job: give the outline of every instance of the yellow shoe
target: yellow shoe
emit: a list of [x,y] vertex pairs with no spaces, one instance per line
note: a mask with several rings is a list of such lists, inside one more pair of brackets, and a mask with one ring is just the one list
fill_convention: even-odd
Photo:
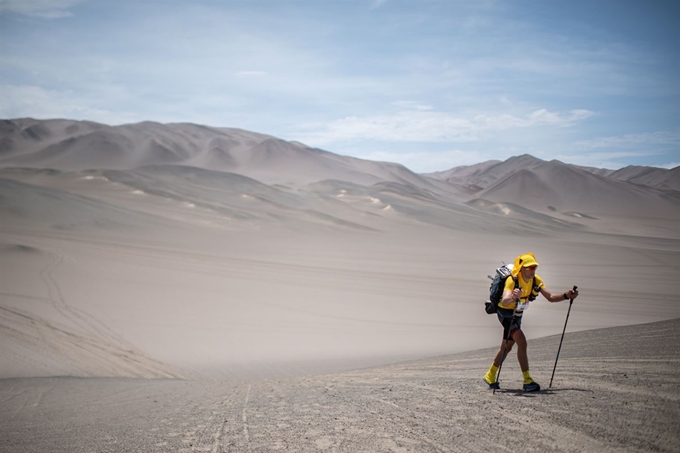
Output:
[[498,368],[493,365],[492,365],[488,372],[484,375],[484,379],[485,383],[487,383],[491,389],[498,389],[499,385],[497,379],[497,374]]

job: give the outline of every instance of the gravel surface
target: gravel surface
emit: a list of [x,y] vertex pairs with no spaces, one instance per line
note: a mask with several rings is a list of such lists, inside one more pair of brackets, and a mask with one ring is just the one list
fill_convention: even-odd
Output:
[[271,452],[468,452],[486,451],[627,452],[680,452],[680,319],[647,324],[566,334],[552,388],[548,388],[560,336],[530,340],[529,353],[533,376],[544,388],[540,392],[524,393],[519,369],[513,352],[502,369],[501,388],[494,395],[481,380],[495,351],[489,349],[331,375],[285,379],[228,382],[167,380],[84,378],[50,378],[0,380],[0,452]]

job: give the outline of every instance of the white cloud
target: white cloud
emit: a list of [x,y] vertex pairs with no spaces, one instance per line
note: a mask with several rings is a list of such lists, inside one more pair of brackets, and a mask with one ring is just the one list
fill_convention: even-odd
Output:
[[638,158],[647,158],[654,153],[638,152],[602,152],[596,153],[590,152],[585,154],[560,154],[552,157],[558,160],[569,163],[582,166],[591,167],[611,169],[618,169],[627,166],[622,161]]
[[318,144],[334,143],[338,141],[375,140],[393,142],[409,141],[414,142],[432,142],[453,141],[464,142],[477,140],[477,135],[474,130],[474,124],[468,120],[456,117],[439,112],[430,112],[414,111],[401,113],[394,115],[379,115],[364,117],[348,117],[317,126],[315,131],[302,133],[302,141]]
[[676,168],[676,167],[680,166],[680,162],[671,162],[666,164],[660,165],[661,168],[670,169]]
[[623,148],[632,146],[649,145],[680,145],[680,131],[657,131],[655,132],[636,134],[628,134],[621,136],[602,137],[589,140],[579,141],[573,144],[574,148],[583,149],[614,148]]
[[363,152],[354,154],[350,152],[346,154],[374,161],[397,162],[405,166],[416,173],[427,173],[449,169],[461,165],[471,165],[488,160],[490,159],[482,153],[474,151],[452,150],[447,151],[419,151],[409,152],[375,151]]
[[8,12],[21,14],[51,19],[57,18],[68,17],[72,15],[68,10],[73,7],[89,0],[0,0],[0,13]]
[[544,108],[522,116],[506,114],[496,115],[477,115],[471,119],[463,118],[444,112],[420,110],[411,110],[389,115],[378,115],[362,117],[348,117],[323,124],[309,125],[306,132],[302,132],[298,139],[304,142],[320,146],[337,142],[363,140],[370,140],[392,142],[474,142],[487,138],[491,132],[517,128],[525,128],[544,125],[561,127],[570,126],[593,115],[593,112],[585,110],[573,110],[567,113],[551,112]]
[[588,118],[595,114],[587,110],[573,110],[567,113],[551,112],[545,109],[539,109],[523,117],[513,115],[505,114],[493,116],[486,116],[482,115],[475,117],[475,123],[482,125],[489,129],[501,130],[513,128],[529,127],[539,125],[552,125],[562,127],[566,127],[571,126],[578,122]]
[[70,91],[47,90],[40,87],[24,85],[19,86],[11,85],[0,85],[0,118],[11,118],[32,117],[42,119],[60,118],[77,119],[82,119],[109,124],[119,124],[144,120],[134,113],[127,112],[113,112],[109,110],[93,107],[94,100],[80,96]]

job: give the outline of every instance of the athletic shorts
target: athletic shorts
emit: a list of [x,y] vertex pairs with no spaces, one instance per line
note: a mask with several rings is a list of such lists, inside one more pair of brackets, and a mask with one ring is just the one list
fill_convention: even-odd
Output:
[[522,316],[515,316],[514,310],[510,309],[504,309],[499,307],[497,311],[497,316],[504,329],[503,334],[503,339],[511,339],[515,331],[521,328]]

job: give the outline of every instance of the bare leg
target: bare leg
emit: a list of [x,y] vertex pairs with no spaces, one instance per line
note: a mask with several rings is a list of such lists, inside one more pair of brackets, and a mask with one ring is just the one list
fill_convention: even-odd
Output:
[[493,363],[496,367],[500,367],[501,363],[503,359],[503,354],[505,354],[506,358],[516,341],[511,340],[507,341],[507,346],[504,347],[505,340],[503,340],[501,344],[500,348],[495,357]]
[[519,364],[523,373],[529,370],[529,366],[527,350],[527,341],[525,336],[521,329],[514,332],[513,339],[517,344],[518,348],[517,356]]

